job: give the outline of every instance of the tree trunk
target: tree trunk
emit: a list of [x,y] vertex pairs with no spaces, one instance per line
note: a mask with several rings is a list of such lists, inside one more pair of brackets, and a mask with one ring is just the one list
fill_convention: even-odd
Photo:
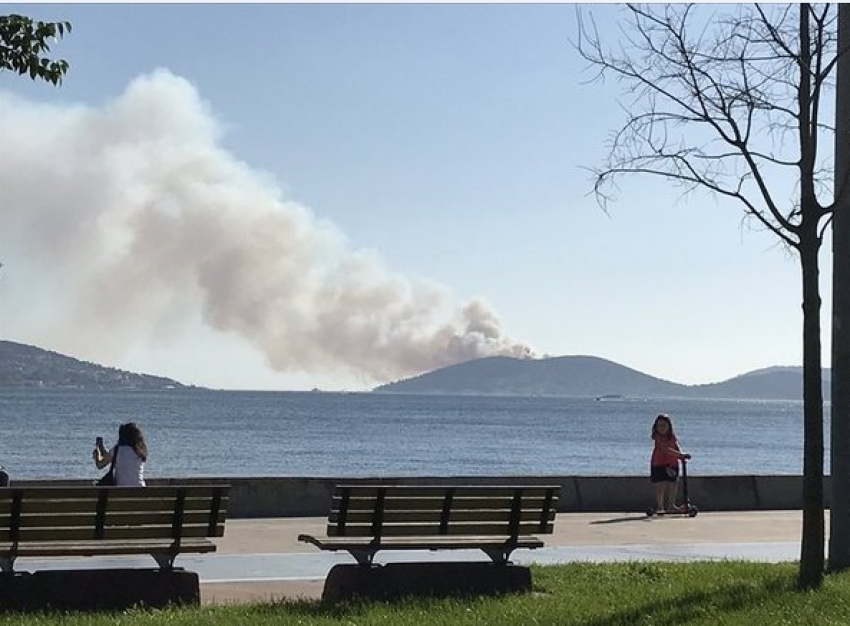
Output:
[[818,588],[823,580],[825,539],[823,469],[824,450],[823,403],[821,368],[820,319],[821,304],[818,281],[819,276],[818,245],[816,234],[811,228],[801,233],[799,250],[802,274],[803,299],[803,383],[804,435],[803,468],[803,511],[800,568],[798,578],[798,587],[805,589]]
[[841,4],[838,8],[838,57],[836,73],[836,112],[834,193],[835,197],[832,228],[833,240],[831,395],[831,476],[829,566],[830,571],[840,571],[850,568],[850,213],[850,186],[848,182],[850,171],[850,55],[844,52],[850,45],[850,5]]

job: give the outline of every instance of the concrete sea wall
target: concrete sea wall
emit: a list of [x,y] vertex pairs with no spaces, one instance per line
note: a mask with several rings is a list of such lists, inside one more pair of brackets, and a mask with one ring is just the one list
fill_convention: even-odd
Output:
[[[448,484],[549,484],[561,486],[559,512],[632,512],[643,511],[654,503],[653,489],[647,477],[637,476],[501,476],[497,477],[405,477],[401,478],[327,477],[253,477],[166,478],[149,480],[149,484],[192,484],[200,482],[226,482],[231,484],[228,518],[243,518],[325,516],[330,506],[332,489],[337,483]],[[802,508],[802,477],[789,475],[730,475],[726,476],[689,476],[688,484],[689,498],[701,511],[767,510],[793,510]],[[52,485],[91,484],[89,480],[48,481]],[[42,484],[47,481],[26,481],[13,481],[12,486]],[[828,507],[829,477],[825,477],[825,489]],[[680,499],[683,488],[680,481]]]
[[[226,479],[231,485],[228,516],[239,518],[318,516],[326,515],[330,505],[333,486],[338,483],[353,482],[408,484],[552,484],[561,486],[560,512],[628,512],[643,511],[654,503],[653,488],[647,477],[629,476],[512,476],[508,477],[454,477],[354,478],[267,477]],[[689,499],[702,511],[759,510],[790,510],[802,508],[802,478],[798,476],[731,476],[689,476],[688,485]],[[170,478],[167,482],[187,482]],[[825,493],[829,493],[828,476]]]

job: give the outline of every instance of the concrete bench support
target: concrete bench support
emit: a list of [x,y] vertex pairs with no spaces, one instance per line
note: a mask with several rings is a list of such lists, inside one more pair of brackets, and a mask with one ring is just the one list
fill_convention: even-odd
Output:
[[333,567],[326,578],[322,599],[333,602],[345,601],[357,598],[384,601],[401,599],[408,596],[455,597],[474,595],[497,595],[511,593],[529,592],[531,588],[531,575],[529,567],[485,562],[414,562],[366,566],[350,564],[339,564]]
[[156,607],[160,608],[171,604],[196,605],[200,603],[199,579],[196,573],[177,569],[169,571],[150,569],[91,569],[87,570],[49,570],[0,574],[0,610],[12,611],[74,610],[78,611],[121,610],[136,606]]

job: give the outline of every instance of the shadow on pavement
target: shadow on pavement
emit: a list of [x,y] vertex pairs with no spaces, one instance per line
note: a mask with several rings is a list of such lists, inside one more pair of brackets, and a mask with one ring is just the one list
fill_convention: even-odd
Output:
[[628,517],[620,517],[608,519],[600,520],[595,520],[590,522],[591,525],[604,524],[612,524],[625,522],[646,521],[650,519],[646,514],[637,515]]

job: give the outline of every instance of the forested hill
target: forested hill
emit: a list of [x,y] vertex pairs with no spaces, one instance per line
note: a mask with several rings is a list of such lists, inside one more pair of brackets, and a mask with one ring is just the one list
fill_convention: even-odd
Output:
[[[798,367],[772,367],[743,374],[722,382],[699,385],[685,385],[657,378],[608,360],[591,356],[564,356],[542,359],[520,359],[505,357],[492,357],[473,360],[377,387],[375,392],[406,393],[517,395],[527,396],[542,395],[613,399],[617,397],[663,397],[751,399],[778,399],[799,400],[802,396],[802,369]],[[824,386],[828,391],[829,371],[824,369]]]
[[[518,359],[506,357],[491,357],[469,361],[377,387],[374,391],[380,393],[402,393],[590,397],[603,399],[664,397],[787,400],[801,400],[802,370],[798,367],[772,367],[743,374],[722,382],[699,385],[685,385],[657,378],[608,360],[591,356],[564,356],[541,359]],[[103,390],[133,389],[146,390],[184,388],[184,384],[165,377],[134,373],[83,361],[51,351],[15,342],[0,340],[0,388],[29,388]],[[828,398],[829,370],[824,369],[824,387]]]
[[159,389],[182,388],[183,384],[168,378],[134,373],[87,362],[36,347],[10,341],[0,341],[0,388],[53,388],[98,390],[121,389]]

